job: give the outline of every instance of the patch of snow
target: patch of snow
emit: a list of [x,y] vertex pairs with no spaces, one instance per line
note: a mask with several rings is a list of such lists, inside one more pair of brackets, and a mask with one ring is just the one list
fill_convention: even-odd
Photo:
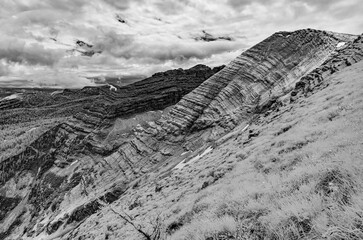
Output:
[[148,123],[150,127],[156,129],[154,128],[158,128],[154,121],[150,121],[152,122],[148,122]]
[[63,93],[63,90],[57,90],[59,91],[55,91],[51,93],[51,96],[55,96],[54,95]]
[[110,91],[117,91],[117,88],[115,86],[111,85],[109,85],[110,87]]
[[249,123],[242,131],[243,132],[249,127]]
[[181,157],[182,156],[186,154],[190,152],[189,151],[181,153]]
[[136,130],[142,131],[145,129],[139,124],[136,125]]
[[181,169],[186,165],[185,160],[182,161],[173,168],[175,169],[179,169],[177,170]]
[[213,148],[212,147],[208,147],[200,156],[201,157],[205,156],[205,155],[213,150]]
[[29,128],[28,132],[31,132],[37,129],[37,127],[34,127],[30,129]]
[[7,100],[17,99],[21,98],[20,94],[14,94],[10,95],[1,99],[0,101]]
[[186,160],[184,160],[178,164],[178,165],[173,168],[175,169],[181,170],[179,169],[181,169],[188,164],[190,164],[198,160],[202,157],[206,155],[208,153],[212,151],[213,149],[212,147],[208,147],[203,153],[199,155],[199,154],[191,159],[187,162],[184,161]]
[[71,166],[79,161],[77,160],[73,162],[69,165]]
[[339,48],[343,47],[346,43],[344,42],[339,42],[336,47]]

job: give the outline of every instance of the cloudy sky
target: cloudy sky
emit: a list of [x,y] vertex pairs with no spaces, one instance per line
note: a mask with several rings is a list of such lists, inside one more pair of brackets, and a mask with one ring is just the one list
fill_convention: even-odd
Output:
[[311,28],[357,34],[363,33],[363,0],[172,0],[168,1],[162,0],[0,0],[0,87],[45,85],[49,86],[78,87],[95,84],[92,78],[97,77],[102,80],[104,76],[116,77],[125,83],[148,76],[156,72],[180,67],[188,68],[200,63],[215,66],[228,63],[245,49],[257,43],[277,31],[285,30],[289,31],[305,28]]

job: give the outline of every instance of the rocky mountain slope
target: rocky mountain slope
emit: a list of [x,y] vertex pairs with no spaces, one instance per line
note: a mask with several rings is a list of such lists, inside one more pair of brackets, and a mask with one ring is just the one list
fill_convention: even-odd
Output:
[[[165,238],[178,239],[197,239],[186,233],[190,224],[202,217],[208,217],[210,204],[198,204],[210,186],[217,184],[235,168],[235,159],[246,160],[258,155],[250,145],[277,118],[288,118],[288,113],[303,97],[308,97],[327,83],[330,78],[363,58],[363,37],[308,29],[291,32],[278,32],[243,53],[236,59],[223,68],[212,69],[199,65],[188,70],[176,70],[155,74],[151,78],[113,91],[110,87],[62,91],[51,101],[36,100],[32,106],[33,98],[21,97],[17,106],[13,98],[1,102],[2,122],[13,124],[35,120],[43,117],[70,116],[67,120],[47,130],[20,152],[0,162],[1,238],[18,239],[151,239]],[[216,234],[222,239],[228,235],[241,234],[248,238],[275,237],[261,219],[268,213],[256,211],[249,218],[241,219],[232,214],[238,209],[230,209],[208,224],[219,230]],[[314,140],[315,136],[305,136],[307,140],[282,149],[280,155],[300,149]],[[301,237],[310,233],[297,218],[296,229],[287,224],[280,228],[297,231],[296,236]],[[265,163],[256,163],[256,170],[266,173]],[[289,124],[274,135],[279,136],[290,129]],[[33,111],[24,119],[18,117],[23,111]],[[250,149],[237,156],[235,149]],[[248,231],[240,230],[250,224],[255,226]],[[289,170],[292,166],[287,160],[285,168]],[[229,224],[239,229],[228,229]]]
[[332,53],[340,42],[346,42],[352,39],[352,36],[323,32],[312,30],[302,30],[294,32],[280,32],[275,34],[246,51],[229,64],[225,69],[204,83],[194,91],[181,100],[173,109],[170,113],[170,117],[169,122],[180,130],[191,127],[198,129],[203,128],[218,123],[224,125],[235,125],[238,120],[246,117],[256,103],[263,104],[267,101],[274,95],[279,95],[292,88],[294,84],[300,78],[322,64]]
[[[212,69],[203,65],[197,65],[187,70],[179,69],[156,73],[151,77],[135,83],[122,87],[107,85],[100,87],[85,87],[81,89],[50,90],[44,89],[25,89],[21,90],[13,89],[5,89],[0,92],[2,96],[0,100],[0,110],[7,115],[9,111],[10,117],[2,116],[1,121],[2,124],[15,123],[14,115],[17,115],[17,111],[29,111],[29,118],[15,120],[19,123],[46,117],[65,116],[71,116],[86,108],[96,108],[96,105],[107,105],[114,110],[119,106],[123,106],[122,112],[114,113],[103,111],[101,114],[124,116],[150,110],[162,109],[179,101],[181,97],[188,93],[208,78],[224,67],[222,66]],[[144,103],[150,100],[150,105]]]

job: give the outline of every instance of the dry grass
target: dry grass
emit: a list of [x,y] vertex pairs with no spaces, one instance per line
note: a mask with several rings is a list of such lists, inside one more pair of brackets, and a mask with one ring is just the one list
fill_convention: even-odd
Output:
[[[289,114],[281,116],[279,120],[260,124],[253,128],[259,128],[261,134],[243,146],[243,151],[236,156],[237,165],[231,173],[221,177],[220,181],[203,189],[199,194],[203,194],[198,204],[205,203],[209,207],[203,210],[171,235],[169,239],[217,239],[218,232],[223,232],[228,224],[231,228],[227,231],[236,239],[363,239],[363,194],[362,179],[363,167],[361,163],[362,149],[358,142],[362,143],[363,130],[357,122],[363,120],[362,102],[356,100],[363,97],[358,92],[347,98],[336,96],[339,105],[349,105],[349,108],[336,107],[336,105],[328,105],[323,102],[313,105],[298,103]],[[307,101],[317,103],[327,95],[337,95],[334,87],[311,96]],[[236,147],[242,142],[229,140],[224,145]],[[343,95],[350,88],[347,83],[344,90],[340,85],[339,93]],[[292,127],[286,123],[291,122],[291,117],[300,120]],[[358,78],[354,77],[357,86]],[[199,216],[209,216],[204,219]],[[354,106],[351,102],[359,103]],[[306,115],[307,111],[313,114]]]
[[222,216],[224,217],[211,219],[207,218],[197,219],[193,220],[190,224],[182,228],[168,239],[172,240],[201,240],[208,239],[212,240],[216,239],[222,239],[223,236],[225,240],[226,239],[236,236],[237,228],[237,223],[233,217],[227,216]]

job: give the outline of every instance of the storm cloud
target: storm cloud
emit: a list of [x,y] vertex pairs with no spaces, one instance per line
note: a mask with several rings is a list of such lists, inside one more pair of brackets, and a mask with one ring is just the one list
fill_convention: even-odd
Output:
[[10,62],[31,65],[42,65],[51,66],[55,64],[64,54],[58,50],[52,50],[46,49],[41,45],[37,43],[32,43],[28,44],[24,41],[19,40],[12,38],[2,38],[0,41],[0,59]]
[[2,61],[0,61],[0,77],[3,76],[4,76],[8,75],[9,71],[9,69],[7,65]]

